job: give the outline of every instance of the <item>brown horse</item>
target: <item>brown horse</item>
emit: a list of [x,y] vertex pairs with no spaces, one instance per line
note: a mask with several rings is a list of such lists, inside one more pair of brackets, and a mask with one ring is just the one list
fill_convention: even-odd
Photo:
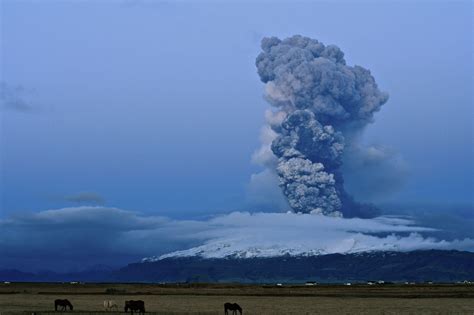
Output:
[[140,300],[135,300],[137,301],[131,300],[128,301],[125,301],[125,304],[124,311],[127,312],[130,310],[132,315],[133,315],[133,311],[138,311],[140,315],[145,313],[145,308],[144,301]]
[[55,311],[58,311],[58,306],[62,307],[61,308],[60,310],[62,311],[66,311],[68,306],[71,311],[73,310],[73,306],[70,302],[69,300],[65,299],[56,299],[55,302]]
[[225,303],[224,305],[225,315],[229,315],[229,312],[227,311],[232,311],[232,315],[237,315],[237,311],[242,315],[243,312],[241,307],[236,303]]

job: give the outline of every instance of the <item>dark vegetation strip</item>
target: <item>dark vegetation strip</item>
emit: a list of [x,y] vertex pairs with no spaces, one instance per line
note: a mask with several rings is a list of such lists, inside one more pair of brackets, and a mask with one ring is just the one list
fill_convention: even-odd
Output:
[[[2,312],[1,315],[30,315],[33,313],[36,315],[55,315],[68,313],[72,313],[75,315],[93,315],[114,314],[121,314],[126,315],[124,314],[130,315],[130,313],[121,312],[101,311],[76,311],[71,312],[51,311],[19,311]],[[190,315],[188,314],[197,315],[210,315],[221,314],[221,312],[174,312],[164,311],[162,312],[147,312],[144,314],[151,315]]]

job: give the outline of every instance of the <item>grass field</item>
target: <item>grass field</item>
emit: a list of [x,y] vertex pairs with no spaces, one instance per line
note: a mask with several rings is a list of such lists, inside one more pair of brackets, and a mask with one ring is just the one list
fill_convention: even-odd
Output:
[[219,285],[179,285],[175,284],[161,285],[133,284],[41,284],[15,283],[11,284],[0,284],[0,315],[21,314],[40,314],[54,313],[54,300],[58,298],[67,298],[73,303],[75,314],[85,314],[104,313],[103,300],[115,300],[123,313],[124,300],[139,299],[145,301],[147,312],[158,314],[223,314],[223,303],[228,302],[237,302],[244,308],[244,314],[451,314],[474,314],[474,285],[394,285],[374,286],[360,285],[344,286],[328,285],[306,286],[277,286],[225,284]]

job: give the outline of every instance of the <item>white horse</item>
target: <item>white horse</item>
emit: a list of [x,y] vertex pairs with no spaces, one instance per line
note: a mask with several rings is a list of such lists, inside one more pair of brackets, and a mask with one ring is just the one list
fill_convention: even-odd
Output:
[[107,311],[112,311],[112,309],[118,310],[118,306],[116,302],[112,300],[105,300],[103,304],[104,305],[104,309]]

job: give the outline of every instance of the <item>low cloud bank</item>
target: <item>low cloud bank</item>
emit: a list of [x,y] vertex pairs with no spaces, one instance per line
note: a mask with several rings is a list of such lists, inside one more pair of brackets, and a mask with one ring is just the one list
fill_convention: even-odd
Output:
[[0,220],[0,251],[3,257],[0,267],[13,267],[30,270],[53,269],[59,271],[79,270],[98,264],[117,266],[136,261],[144,257],[158,257],[197,255],[208,257],[221,257],[232,255],[247,257],[286,254],[359,252],[369,250],[395,250],[406,251],[420,249],[453,249],[474,251],[474,239],[468,238],[460,240],[442,240],[426,235],[436,233],[434,229],[415,225],[410,219],[389,216],[370,219],[325,217],[320,215],[285,213],[258,213],[238,212],[217,216],[207,220],[175,220],[164,217],[146,215],[138,212],[106,207],[73,207],[22,215]]

